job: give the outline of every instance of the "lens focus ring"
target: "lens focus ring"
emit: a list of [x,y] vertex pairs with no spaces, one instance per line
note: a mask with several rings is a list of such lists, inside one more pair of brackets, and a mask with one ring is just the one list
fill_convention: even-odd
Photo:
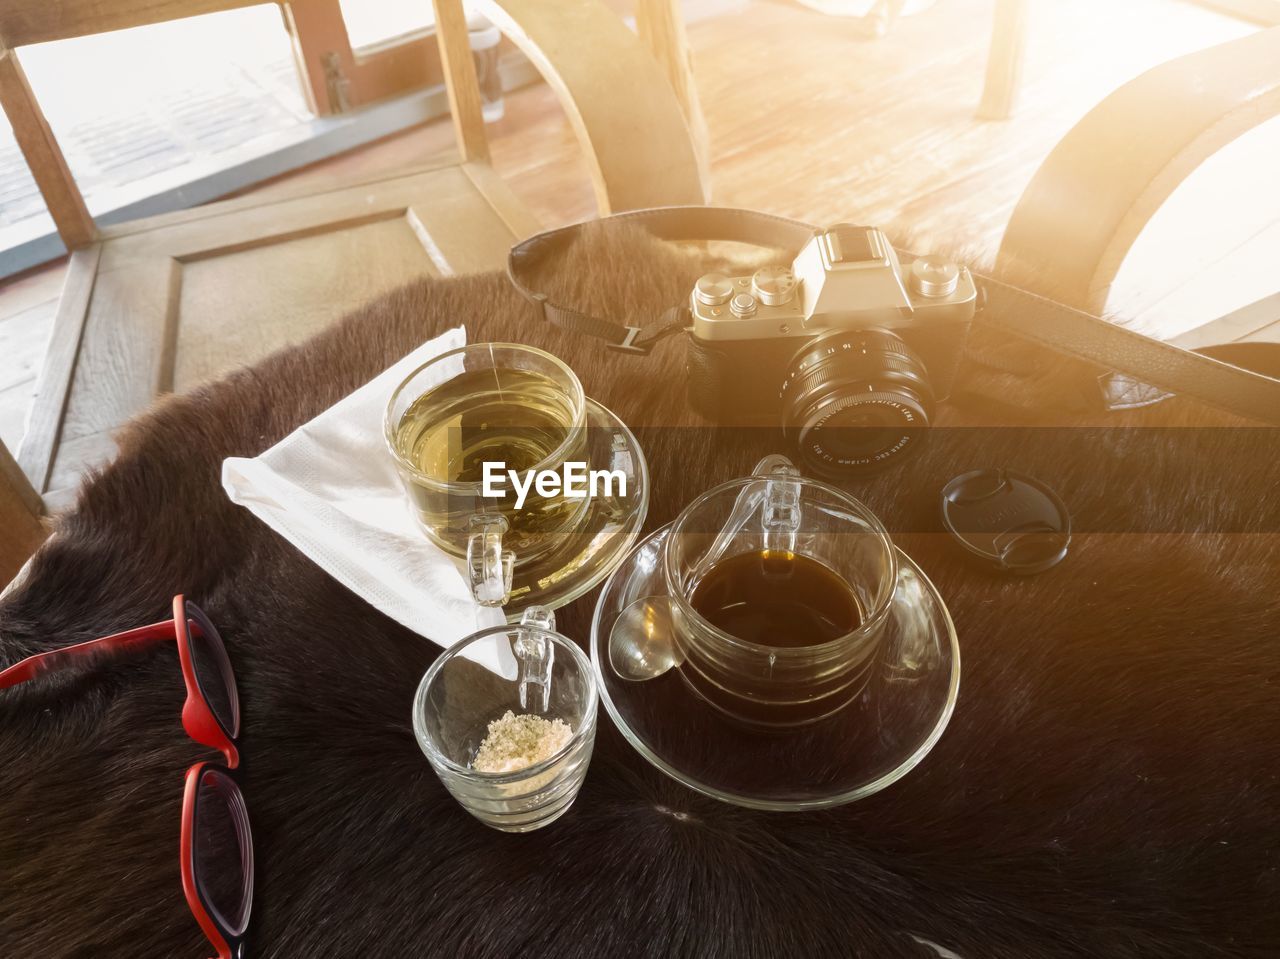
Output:
[[809,342],[792,357],[781,389],[783,429],[808,467],[819,474],[834,475],[866,472],[889,464],[910,446],[920,427],[928,426],[933,409],[933,395],[923,363],[901,338],[887,330],[832,331]]
[[[784,397],[789,393],[796,396],[823,388],[842,380],[857,379],[869,384],[868,378],[874,378],[877,373],[898,373],[910,376],[919,366],[914,358],[877,351],[874,355],[852,355],[847,353],[840,357],[843,362],[812,363],[793,377],[789,376],[784,382],[782,392]],[[862,369],[849,369],[856,364]]]

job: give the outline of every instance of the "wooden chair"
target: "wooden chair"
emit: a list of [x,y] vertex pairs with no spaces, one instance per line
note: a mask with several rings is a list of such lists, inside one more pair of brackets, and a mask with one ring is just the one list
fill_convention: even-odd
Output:
[[[0,446],[0,585],[6,582],[46,535],[40,512],[69,502],[85,469],[112,457],[112,431],[164,392],[179,391],[313,333],[354,306],[417,276],[499,268],[512,242],[541,228],[490,168],[477,84],[461,0],[434,0],[438,39],[461,160],[332,188],[317,194],[265,199],[249,196],[100,230],[94,223],[20,67],[16,47],[245,6],[255,0],[137,0],[105,4],[97,0],[6,0],[0,7],[0,101],[71,258],[35,402],[17,462]],[[639,0],[639,38],[598,0],[477,0],[475,5],[530,59],[555,92],[585,151],[600,212],[705,201],[705,144],[676,0]]]
[[1208,158],[1245,132],[1280,113],[1280,27],[1274,27],[1169,61],[1150,70],[1114,91],[1072,128],[1041,165],[1016,206],[1002,240],[995,270],[1006,279],[1097,314],[1106,310],[1108,293],[1127,254],[1154,214],[1184,180]]

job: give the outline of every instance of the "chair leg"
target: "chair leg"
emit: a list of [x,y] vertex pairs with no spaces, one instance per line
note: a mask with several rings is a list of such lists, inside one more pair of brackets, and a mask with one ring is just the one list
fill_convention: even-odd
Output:
[[7,584],[19,571],[25,562],[46,538],[49,532],[42,520],[43,508],[40,498],[21,469],[5,447],[0,443],[0,585]]
[[1028,11],[1028,0],[997,0],[995,11],[985,84],[977,115],[980,119],[993,120],[1008,119],[1012,112],[1020,81],[1025,46]]
[[709,198],[710,180],[710,151],[707,125],[700,103],[693,74],[687,36],[678,0],[638,0],[635,10],[638,33],[662,68],[675,91],[688,125],[704,187],[704,201]]

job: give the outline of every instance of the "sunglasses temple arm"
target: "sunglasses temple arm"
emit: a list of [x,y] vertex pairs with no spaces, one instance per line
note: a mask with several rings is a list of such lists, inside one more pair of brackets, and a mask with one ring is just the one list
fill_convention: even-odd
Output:
[[87,660],[96,656],[107,655],[163,640],[175,640],[174,620],[167,620],[131,630],[28,657],[0,672],[0,689],[8,688],[33,679],[38,676],[65,668],[74,661]]

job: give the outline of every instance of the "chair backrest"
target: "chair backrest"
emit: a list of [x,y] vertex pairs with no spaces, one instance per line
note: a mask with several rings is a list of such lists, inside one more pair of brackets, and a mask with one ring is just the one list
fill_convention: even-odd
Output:
[[1006,229],[998,255],[997,269],[1003,278],[1095,313],[1104,312],[1112,283],[1138,236],[1173,192],[1203,162],[1239,136],[1280,113],[1280,27],[1273,27],[1165,62],[1126,83],[1101,101],[1064,136],[1045,160],[1021,196]]
[[8,117],[16,139],[65,245],[71,250],[93,242],[98,232],[62,153],[32,91],[16,54],[18,46],[95,34],[254,5],[257,0],[135,0],[128,2],[105,2],[101,0],[5,0],[0,7],[0,105]]
[[0,11],[0,40],[6,46],[12,48],[30,44],[77,37],[168,21],[260,4],[263,0],[108,0],[6,0]]
[[[697,202],[705,197],[705,131],[691,79],[677,0],[637,0],[637,18],[655,64],[618,64],[620,20],[596,0],[476,0],[473,5],[489,16],[533,62],[557,93],[586,151],[602,212],[659,203]],[[16,48],[31,43],[70,38],[256,5],[256,0],[4,0],[0,7],[0,102],[57,229],[68,250],[94,243],[98,232],[58,144],[21,67]],[[464,163],[488,159],[478,84],[461,0],[432,0],[447,90],[460,152]],[[670,87],[666,102],[643,95],[649,80],[664,73]],[[631,90],[600,82],[596,72],[607,69],[629,73]],[[571,58],[548,55],[568,38],[580,46]],[[678,129],[668,108],[674,96],[684,125]],[[680,160],[692,158],[697,182],[690,181],[688,164]],[[689,157],[681,157],[681,143],[692,146]],[[286,10],[307,0],[279,3]]]

